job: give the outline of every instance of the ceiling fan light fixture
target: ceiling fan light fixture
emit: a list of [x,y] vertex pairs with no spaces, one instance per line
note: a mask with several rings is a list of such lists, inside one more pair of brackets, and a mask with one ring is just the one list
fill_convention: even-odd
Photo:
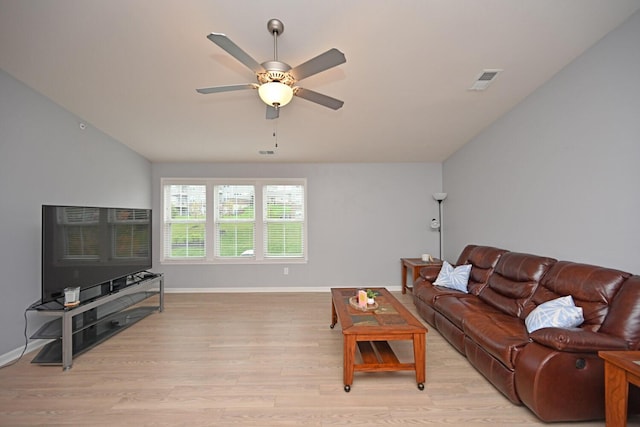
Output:
[[267,105],[275,107],[282,107],[288,104],[292,99],[294,92],[290,86],[279,82],[269,82],[261,85],[258,89],[259,96]]

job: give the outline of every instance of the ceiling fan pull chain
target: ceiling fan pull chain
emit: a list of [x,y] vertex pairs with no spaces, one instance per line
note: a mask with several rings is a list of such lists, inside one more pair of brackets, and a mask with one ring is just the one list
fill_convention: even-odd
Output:
[[278,119],[274,120],[274,130],[273,134],[275,141],[275,148],[278,148],[278,128],[277,130]]

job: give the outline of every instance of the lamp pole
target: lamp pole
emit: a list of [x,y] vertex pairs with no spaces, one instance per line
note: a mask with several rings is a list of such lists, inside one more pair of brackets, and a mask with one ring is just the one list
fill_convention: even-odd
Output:
[[443,247],[442,240],[442,200],[438,200],[439,214],[439,221],[440,225],[439,232],[439,259],[442,260]]
[[442,218],[442,201],[446,199],[448,193],[433,193],[433,197],[438,203],[439,216],[438,220],[439,228],[439,259],[442,260],[443,252],[443,241],[442,236],[443,232],[442,223],[443,225]]

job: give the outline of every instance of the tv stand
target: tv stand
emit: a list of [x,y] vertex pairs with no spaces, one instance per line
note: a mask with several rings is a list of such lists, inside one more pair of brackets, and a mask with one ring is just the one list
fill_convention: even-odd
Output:
[[[71,369],[74,356],[81,354],[146,317],[155,311],[162,312],[164,308],[164,280],[162,274],[146,273],[142,278],[118,290],[74,307],[64,307],[61,303],[52,304],[48,303],[35,305],[29,308],[45,315],[57,318],[43,325],[31,338],[38,339],[53,339],[55,340],[45,345],[32,362],[37,364],[62,365],[64,370]],[[158,305],[135,305],[153,296],[158,296]]]

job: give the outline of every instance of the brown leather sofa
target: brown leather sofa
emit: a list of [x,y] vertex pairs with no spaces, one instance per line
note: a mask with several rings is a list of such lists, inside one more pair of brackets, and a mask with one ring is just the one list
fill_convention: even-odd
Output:
[[[596,352],[602,350],[640,350],[640,276],[604,267],[557,260],[547,257],[513,252],[493,247],[470,245],[462,251],[456,265],[472,264],[466,293],[435,285],[440,267],[431,266],[423,268],[413,287],[413,297],[418,313],[461,353],[467,357],[468,361],[514,404],[524,404],[544,422],[604,419],[604,364]],[[584,322],[577,328],[547,327],[528,333],[524,320],[539,304],[567,295],[572,296],[576,306],[582,307]],[[640,389],[632,386],[629,395],[629,413],[640,413]]]

